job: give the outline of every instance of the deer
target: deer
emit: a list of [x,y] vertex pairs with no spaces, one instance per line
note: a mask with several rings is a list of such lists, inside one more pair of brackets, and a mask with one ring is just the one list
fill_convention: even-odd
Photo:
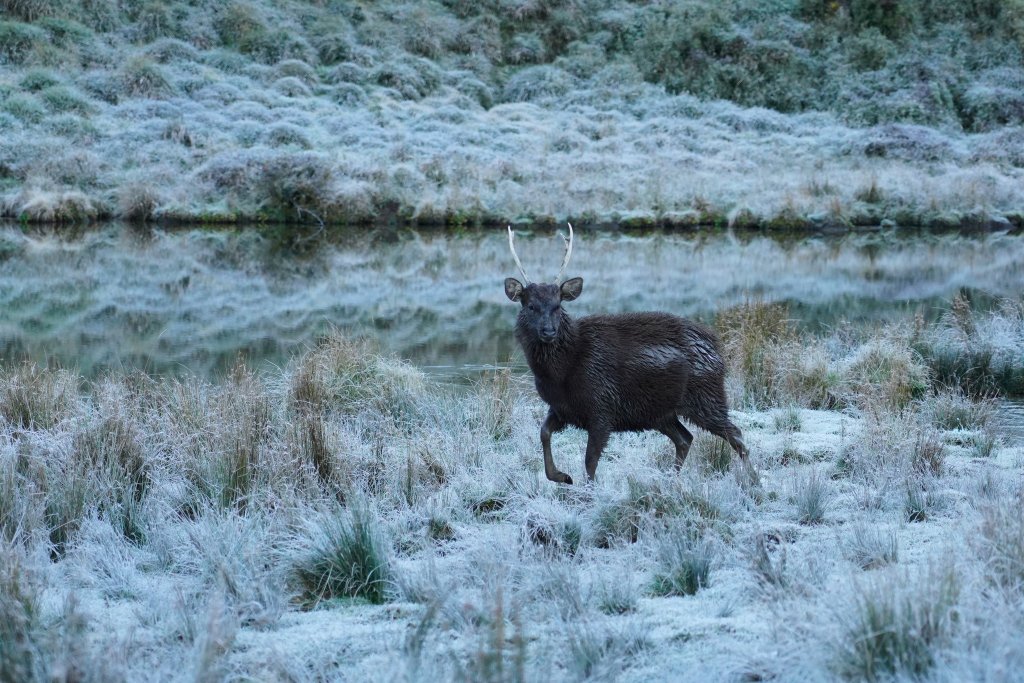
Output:
[[514,333],[532,373],[537,393],[549,409],[539,431],[546,478],[557,483],[573,485],[572,477],[556,468],[551,451],[551,436],[570,426],[587,431],[585,466],[588,482],[594,482],[598,463],[613,432],[656,430],[668,437],[675,447],[675,469],[682,467],[694,438],[679,417],[725,440],[738,455],[752,483],[759,484],[740,430],[730,419],[725,389],[725,368],[719,340],[710,327],[666,312],[596,314],[573,319],[562,306],[582,295],[583,278],[562,279],[573,253],[573,228],[569,222],[569,237],[561,236],[566,250],[554,283],[531,282],[515,249],[513,229],[508,225],[509,248],[523,281],[510,277],[503,282],[507,299],[520,304]]

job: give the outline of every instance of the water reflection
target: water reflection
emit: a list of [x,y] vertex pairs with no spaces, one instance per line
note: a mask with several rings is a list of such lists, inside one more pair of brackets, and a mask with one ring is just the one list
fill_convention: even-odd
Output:
[[[0,354],[4,363],[23,358],[75,367],[88,377],[110,369],[141,368],[155,374],[218,373],[244,356],[249,362],[282,364],[332,326],[376,339],[383,349],[405,357],[436,375],[455,377],[476,376],[481,369],[519,362],[511,332],[516,308],[503,297],[502,279],[515,271],[502,230],[462,235],[362,232],[303,255],[285,253],[255,231],[162,230],[145,237],[117,226],[108,226],[68,239],[22,232],[17,226],[0,229]],[[808,329],[871,325],[889,319],[938,318],[956,292],[967,292],[978,308],[1024,291],[1024,236],[1005,234],[973,236],[904,233],[797,237],[717,232],[694,235],[621,235],[590,232],[579,230],[570,274],[585,277],[584,295],[573,306],[573,313],[658,309],[711,321],[716,311],[754,297],[789,302],[794,319]],[[553,277],[561,260],[561,246],[552,229],[521,231],[516,244],[527,270],[536,277]]]

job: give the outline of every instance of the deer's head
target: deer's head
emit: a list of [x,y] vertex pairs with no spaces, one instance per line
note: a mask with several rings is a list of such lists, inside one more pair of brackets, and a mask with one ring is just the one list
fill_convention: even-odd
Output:
[[579,297],[582,291],[583,281],[580,277],[572,278],[563,282],[562,277],[571,257],[573,237],[572,227],[569,223],[569,238],[564,238],[566,249],[562,264],[554,283],[534,283],[530,281],[514,248],[514,233],[509,225],[508,232],[510,249],[525,283],[521,282],[515,278],[506,278],[504,284],[506,296],[512,301],[520,303],[519,324],[524,327],[537,339],[545,344],[553,342],[557,338],[565,316],[561,306],[563,302],[572,301]]

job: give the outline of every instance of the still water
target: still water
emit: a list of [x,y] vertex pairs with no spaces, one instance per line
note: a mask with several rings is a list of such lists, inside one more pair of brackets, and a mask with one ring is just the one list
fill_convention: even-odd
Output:
[[[336,239],[304,255],[280,249],[257,231],[159,230],[145,235],[111,224],[69,238],[0,226],[0,363],[26,358],[75,368],[88,377],[113,369],[140,368],[155,374],[217,374],[243,357],[253,365],[282,364],[332,327],[376,340],[382,349],[407,359],[431,373],[453,379],[472,377],[485,367],[522,363],[511,334],[517,307],[504,298],[502,280],[516,273],[503,230],[457,235],[375,229]],[[1009,234],[964,235],[919,233],[776,236],[722,232],[682,235],[593,232],[579,229],[568,275],[585,278],[584,295],[570,307],[573,313],[658,309],[711,321],[718,309],[753,299],[787,302],[797,323],[813,331],[941,315],[957,292],[966,292],[977,308],[1024,293],[1024,236]],[[519,232],[516,245],[527,270],[535,280],[552,279],[562,259],[561,240],[548,227]]]

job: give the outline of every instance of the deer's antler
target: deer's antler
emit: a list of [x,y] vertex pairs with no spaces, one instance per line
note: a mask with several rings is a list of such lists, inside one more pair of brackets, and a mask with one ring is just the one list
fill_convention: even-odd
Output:
[[508,229],[508,236],[510,249],[517,266],[524,279],[524,285],[530,283],[530,279],[526,273],[514,247],[514,233],[509,224]]
[[566,250],[561,267],[555,279],[555,283],[558,284],[561,282],[564,272],[571,258],[573,242],[573,229],[571,223],[567,223],[569,228],[569,237],[566,238],[559,233],[566,245]]

